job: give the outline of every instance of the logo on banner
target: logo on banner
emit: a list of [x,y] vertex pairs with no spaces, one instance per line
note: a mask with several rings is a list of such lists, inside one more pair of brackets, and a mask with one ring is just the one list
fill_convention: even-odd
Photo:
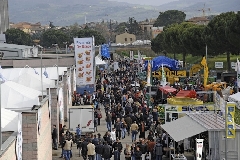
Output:
[[197,160],[201,160],[202,158],[203,143],[203,139],[196,139],[196,158]]
[[235,110],[236,104],[233,102],[229,102],[227,103],[226,112],[227,112],[226,115],[227,116],[226,119],[227,126],[226,131],[227,138],[235,138],[235,124],[234,120],[235,114]]

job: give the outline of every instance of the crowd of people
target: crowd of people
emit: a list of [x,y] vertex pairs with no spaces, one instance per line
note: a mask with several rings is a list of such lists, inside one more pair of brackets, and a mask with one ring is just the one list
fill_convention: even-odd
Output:
[[[95,108],[94,117],[95,117],[94,122],[95,132],[100,124],[100,121],[103,117],[104,112],[105,114],[106,128],[106,133],[103,135],[99,134],[90,134],[86,133],[83,137],[81,134],[81,126],[77,126],[75,135],[71,134],[65,127],[60,133],[60,142],[62,150],[62,155],[66,160],[70,159],[72,155],[71,150],[73,143],[76,143],[81,155],[83,159],[96,160],[109,160],[112,156],[114,160],[120,160],[120,155],[124,154],[126,160],[143,160],[148,159],[157,160],[161,160],[166,151],[163,149],[169,144],[169,138],[166,132],[161,127],[161,122],[158,114],[157,107],[149,107],[147,104],[147,99],[145,95],[144,88],[132,84],[132,82],[138,82],[137,77],[138,64],[128,60],[118,60],[119,69],[114,71],[104,70],[99,73],[96,82],[96,91],[91,95],[86,92],[81,95],[76,93],[73,97],[73,105],[88,104],[93,104]],[[121,139],[125,139],[128,135],[131,137],[131,141],[124,146],[121,142]],[[54,148],[58,147],[54,143]],[[180,148],[178,152],[182,152]]]

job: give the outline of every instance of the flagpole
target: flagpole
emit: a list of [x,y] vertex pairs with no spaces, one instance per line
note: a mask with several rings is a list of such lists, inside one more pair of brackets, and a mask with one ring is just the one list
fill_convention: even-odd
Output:
[[41,86],[42,98],[43,100],[43,82],[42,73],[43,75],[42,70],[42,65],[43,67],[42,63],[42,49],[43,47],[39,45],[36,47],[39,47],[41,50],[40,52],[41,56]]

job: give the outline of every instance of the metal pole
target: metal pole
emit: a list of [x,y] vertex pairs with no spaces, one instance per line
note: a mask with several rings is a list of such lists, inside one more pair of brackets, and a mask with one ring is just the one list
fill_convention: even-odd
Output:
[[[59,60],[58,53],[56,52],[57,54],[57,90],[58,92],[59,84],[59,70],[58,66]],[[56,45],[56,50],[57,50],[58,45]]]
[[206,45],[206,62],[207,60],[208,53],[207,52],[208,52],[207,47],[207,43]]
[[225,102],[225,160],[227,160],[227,107],[226,109],[227,105],[227,102]]
[[42,97],[43,100],[43,81],[42,74],[43,76],[42,69],[42,65],[43,67],[42,62],[42,48],[40,52],[41,54],[41,83]]
[[2,147],[2,131],[1,127],[2,123],[1,118],[2,118],[1,114],[2,110],[1,111],[2,107],[1,102],[2,102],[1,98],[2,94],[1,89],[1,83],[3,82],[0,82],[0,146],[1,152],[3,150]]

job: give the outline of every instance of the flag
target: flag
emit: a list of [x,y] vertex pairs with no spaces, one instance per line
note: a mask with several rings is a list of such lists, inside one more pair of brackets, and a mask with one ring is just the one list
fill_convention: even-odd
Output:
[[39,75],[39,74],[34,67],[33,69],[35,73],[35,74]]
[[240,63],[237,57],[236,69],[237,73],[237,85],[239,89],[240,87]]
[[46,67],[45,70],[43,74],[44,74],[46,78],[48,78],[48,74],[46,70]]
[[163,63],[162,66],[162,78],[161,85],[164,86],[167,84],[166,79],[165,70],[164,72]]
[[201,62],[202,67],[203,65],[204,71],[204,87],[206,87],[208,78],[208,68],[207,64],[206,57],[204,56]]

